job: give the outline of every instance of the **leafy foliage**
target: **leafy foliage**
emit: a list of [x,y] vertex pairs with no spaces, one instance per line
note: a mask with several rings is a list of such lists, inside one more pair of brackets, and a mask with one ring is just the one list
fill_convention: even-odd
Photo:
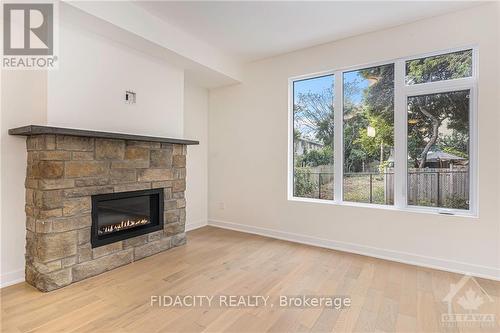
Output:
[[468,135],[468,130],[469,90],[465,91],[457,91],[426,95],[416,96],[408,98],[408,133],[412,141],[411,150],[409,150],[409,155],[414,161],[418,161],[417,167],[422,168],[426,165],[427,154],[438,141],[440,128],[445,121],[448,130],[458,132],[462,135]]
[[372,83],[365,92],[364,100],[364,104],[369,115],[378,117],[387,124],[391,124],[393,127],[394,119],[394,65],[392,64],[365,69],[360,71],[360,75],[364,78],[372,82]]
[[408,84],[415,84],[460,78],[467,77],[472,75],[472,50],[466,50],[464,51],[429,57],[412,60],[407,62],[406,67],[406,80]]
[[359,141],[360,133],[369,123],[367,117],[362,113],[357,113],[348,121],[344,121],[344,168],[346,172],[351,172],[360,171],[362,168],[363,162],[368,159],[368,151],[364,149],[362,145]]
[[[427,154],[437,142],[439,137],[439,128],[445,121],[448,129],[463,135],[468,133],[468,116],[469,100],[468,91],[458,91],[446,93],[425,95],[408,98],[408,116],[409,120],[408,131],[412,141],[409,147],[409,154],[416,167],[422,168],[426,165]],[[407,83],[414,84],[467,77],[472,75],[472,49],[438,56],[417,59],[407,62],[406,67]],[[441,149],[445,150],[445,146],[441,143]],[[456,149],[463,152],[465,150]]]
[[333,86],[323,90],[321,93],[307,92],[309,93],[300,93],[298,96],[298,100],[294,102],[293,110],[294,115],[295,129],[299,123],[307,132],[312,134],[314,138],[325,145],[333,147],[334,127],[334,119],[333,104],[334,92]]
[[467,199],[461,196],[457,195],[451,195],[453,196],[447,198],[445,201],[444,207],[448,208],[459,209],[469,209],[469,204]]
[[331,146],[326,146],[322,148],[317,150],[311,150],[304,154],[302,160],[302,164],[310,167],[314,167],[318,166],[323,165],[333,164],[333,152]]
[[312,197],[317,186],[311,179],[311,172],[309,168],[295,168],[294,175],[294,188],[295,190],[294,195],[298,197]]
[[[345,144],[344,151],[344,167],[346,171],[351,172],[363,171],[363,167],[377,165],[381,169],[385,159],[390,155],[390,148],[394,143],[394,64],[390,64],[366,69],[358,71],[359,78],[369,81],[368,87],[363,92],[362,102],[357,104],[352,101],[353,95],[360,93],[358,82],[351,82],[358,90],[352,87],[344,88],[345,95],[344,116],[344,140]],[[369,136],[367,129],[370,125],[375,131],[375,136]]]
[[454,131],[449,135],[444,135],[440,137],[438,145],[439,149],[445,152],[464,158],[468,158],[468,154],[469,134],[460,132]]

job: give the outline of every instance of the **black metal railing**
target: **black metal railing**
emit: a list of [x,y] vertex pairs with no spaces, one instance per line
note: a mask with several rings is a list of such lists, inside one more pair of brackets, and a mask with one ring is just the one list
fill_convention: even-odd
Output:
[[344,201],[371,203],[382,204],[391,204],[394,202],[393,193],[386,188],[393,186],[393,172],[387,172],[383,173],[379,172],[352,172],[348,173],[344,173],[343,186]]
[[[469,176],[467,170],[430,169],[410,169],[407,176],[408,188],[408,204],[413,205],[460,208],[464,209],[468,207],[469,187]],[[344,201],[384,204],[394,204],[394,172],[387,172],[356,172],[344,173],[343,185]],[[317,172],[301,171],[294,174],[294,195],[300,197],[333,200],[334,196],[333,172]]]

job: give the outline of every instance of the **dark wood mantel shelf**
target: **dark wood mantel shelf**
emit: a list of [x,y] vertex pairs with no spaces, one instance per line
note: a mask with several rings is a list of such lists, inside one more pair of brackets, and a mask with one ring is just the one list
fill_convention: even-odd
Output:
[[198,145],[200,141],[183,139],[139,135],[122,133],[110,132],[95,131],[79,129],[64,128],[35,125],[29,125],[8,130],[10,135],[27,136],[36,135],[51,134],[72,136],[87,137],[111,139],[133,140],[138,141],[142,141],[166,143],[186,145]]

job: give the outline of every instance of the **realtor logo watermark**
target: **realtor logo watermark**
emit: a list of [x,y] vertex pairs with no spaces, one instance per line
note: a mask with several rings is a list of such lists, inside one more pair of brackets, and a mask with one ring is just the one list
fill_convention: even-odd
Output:
[[166,308],[217,307],[230,308],[254,308],[261,307],[272,308],[276,307],[283,308],[299,308],[304,309],[327,308],[338,310],[348,309],[351,305],[351,298],[347,296],[319,295],[279,295],[275,296],[263,295],[151,295],[150,300],[150,306]]
[[441,314],[441,325],[449,327],[496,327],[496,316],[494,312],[495,305],[493,299],[477,281],[473,276],[465,275],[456,284],[452,283],[449,291],[442,301],[447,304],[447,312]]
[[3,13],[3,40],[2,69],[19,69],[23,70],[44,69],[55,69],[57,66],[57,37],[58,3],[49,1],[39,2],[16,2],[3,3],[2,7]]

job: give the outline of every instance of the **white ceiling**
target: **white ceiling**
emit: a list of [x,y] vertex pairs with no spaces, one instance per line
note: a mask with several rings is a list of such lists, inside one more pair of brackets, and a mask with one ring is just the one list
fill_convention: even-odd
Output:
[[248,62],[360,34],[383,29],[481,4],[480,2],[454,1],[430,2],[426,1],[384,2],[379,1],[323,2],[217,2],[213,1],[193,2],[145,1],[138,4],[153,14],[205,42],[211,44],[241,62]]

